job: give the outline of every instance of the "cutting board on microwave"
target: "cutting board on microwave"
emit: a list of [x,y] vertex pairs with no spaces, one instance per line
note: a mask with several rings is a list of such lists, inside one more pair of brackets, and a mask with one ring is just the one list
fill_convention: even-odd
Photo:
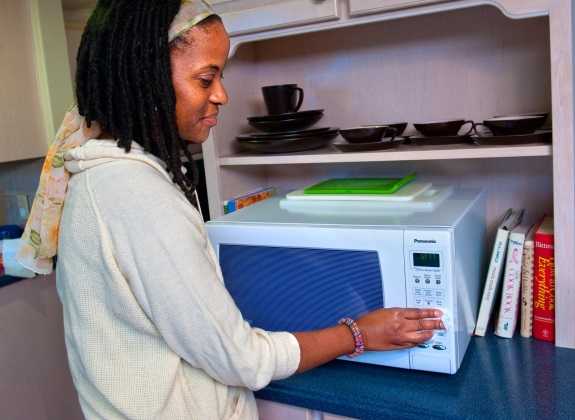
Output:
[[373,194],[307,194],[302,190],[292,191],[286,195],[286,200],[313,201],[367,201],[390,202],[394,202],[411,201],[432,187],[432,183],[416,182],[411,182],[392,194],[383,194],[379,195]]
[[328,179],[308,187],[303,190],[306,195],[380,195],[394,194],[405,186],[412,182],[416,177],[416,173],[411,173],[401,178],[340,178]]
[[353,200],[347,201],[313,200],[297,200],[285,198],[280,201],[280,208],[291,212],[307,214],[326,215],[340,215],[344,214],[351,215],[403,215],[416,212],[428,212],[433,211],[453,193],[453,186],[434,186],[428,188],[412,200],[404,201],[379,201],[375,200],[367,201],[361,201]]

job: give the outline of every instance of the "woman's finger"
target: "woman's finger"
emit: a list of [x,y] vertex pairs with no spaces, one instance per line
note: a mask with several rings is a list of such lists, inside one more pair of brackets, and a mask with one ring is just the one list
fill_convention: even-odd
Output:
[[419,331],[415,332],[410,332],[403,335],[403,343],[407,344],[409,343],[413,343],[411,344],[416,345],[429,340],[433,337],[433,331]]
[[428,309],[414,308],[410,308],[403,311],[403,316],[405,319],[414,320],[428,318],[438,318],[442,316],[442,312],[439,310],[430,308]]
[[435,330],[444,330],[445,327],[442,321],[438,319],[419,319],[417,320],[409,320],[405,321],[405,331],[410,332],[416,331]]

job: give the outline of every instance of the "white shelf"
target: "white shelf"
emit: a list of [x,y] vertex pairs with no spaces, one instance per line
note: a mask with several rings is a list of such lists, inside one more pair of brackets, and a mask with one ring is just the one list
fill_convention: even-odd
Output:
[[271,154],[267,155],[245,154],[223,157],[219,159],[219,166],[271,165],[284,164],[306,164],[363,162],[402,161],[435,160],[465,159],[504,158],[552,156],[552,145],[542,143],[535,143],[528,145],[494,146],[456,145],[434,146],[410,146],[404,145],[396,149],[373,152],[359,152],[353,153],[341,152],[331,148],[326,148],[313,151],[284,154]]

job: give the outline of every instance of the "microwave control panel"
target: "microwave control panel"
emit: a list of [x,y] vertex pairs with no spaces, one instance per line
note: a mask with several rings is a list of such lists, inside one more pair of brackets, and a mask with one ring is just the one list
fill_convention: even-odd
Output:
[[[450,260],[450,232],[446,230],[436,231],[419,230],[417,231],[405,231],[404,243],[405,247],[404,251],[406,276],[407,306],[419,308],[436,308],[442,310],[446,316],[452,313],[450,290],[451,277],[449,268]],[[430,341],[420,344],[416,350],[419,355],[427,355],[435,357],[446,358],[452,353],[453,335],[450,329],[450,323],[444,318],[447,327],[446,331],[437,331]]]

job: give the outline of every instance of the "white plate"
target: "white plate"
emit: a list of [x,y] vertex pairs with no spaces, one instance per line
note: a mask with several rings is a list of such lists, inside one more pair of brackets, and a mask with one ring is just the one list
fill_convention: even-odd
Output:
[[439,186],[430,188],[410,201],[398,201],[394,202],[376,201],[328,201],[314,200],[316,201],[285,199],[280,200],[280,208],[291,212],[298,213],[322,215],[341,215],[343,211],[347,214],[360,215],[365,215],[382,214],[384,211],[386,215],[402,215],[418,212],[427,212],[435,210],[446,198],[450,196],[453,190],[453,186]]

